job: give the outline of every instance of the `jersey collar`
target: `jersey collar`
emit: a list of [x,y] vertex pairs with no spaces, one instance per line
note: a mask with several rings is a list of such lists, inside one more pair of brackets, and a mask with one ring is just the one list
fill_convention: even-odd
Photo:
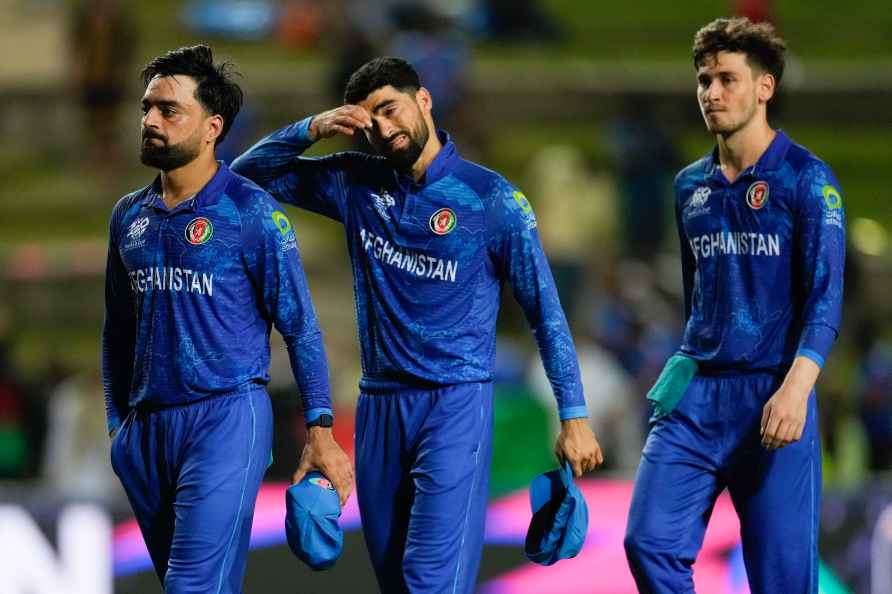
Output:
[[[218,161],[218,170],[211,179],[197,194],[181,203],[171,211],[188,210],[194,210],[214,204],[219,201],[220,197],[224,192],[229,182],[234,175],[226,164],[222,161]],[[168,210],[163,201],[160,173],[152,183],[143,199],[143,204],[149,206],[166,211]]]
[[400,174],[398,176],[401,186],[418,189],[431,185],[449,174],[453,168],[455,161],[459,158],[456,147],[449,134],[443,130],[437,130],[438,139],[440,140],[442,147],[428,167],[422,180],[417,183],[408,175]]
[[[754,165],[743,171],[736,179],[740,179],[746,176],[759,177],[776,170],[781,166],[788,150],[792,143],[790,139],[782,130],[778,129],[775,137]],[[710,165],[710,177],[726,184],[727,182],[721,170],[717,145],[713,150]]]

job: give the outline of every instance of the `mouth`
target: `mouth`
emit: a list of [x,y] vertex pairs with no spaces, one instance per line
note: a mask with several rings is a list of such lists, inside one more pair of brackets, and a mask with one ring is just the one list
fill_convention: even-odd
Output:
[[160,144],[164,144],[165,140],[158,136],[151,134],[142,134],[142,144],[145,145],[151,144],[151,141],[156,141]]
[[393,150],[404,148],[408,143],[408,135],[404,133],[398,133],[389,139],[386,143],[388,147]]

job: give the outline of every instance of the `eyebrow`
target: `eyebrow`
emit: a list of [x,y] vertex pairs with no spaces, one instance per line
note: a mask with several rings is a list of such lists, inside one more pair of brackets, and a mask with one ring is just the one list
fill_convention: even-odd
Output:
[[738,74],[732,70],[720,70],[716,72],[712,73],[705,70],[701,70],[703,71],[698,71],[697,76],[698,79],[706,77],[710,77],[726,75],[731,75],[733,76]]
[[387,99],[375,106],[372,110],[373,113],[376,113],[385,108],[388,107],[396,102],[394,99]]
[[141,102],[142,106],[149,106],[153,105],[161,107],[181,107],[180,103],[174,100],[155,100],[143,98]]

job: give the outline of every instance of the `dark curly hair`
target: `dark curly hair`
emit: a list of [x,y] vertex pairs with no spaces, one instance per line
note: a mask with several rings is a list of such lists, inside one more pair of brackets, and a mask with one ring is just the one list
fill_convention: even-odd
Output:
[[372,60],[363,65],[352,74],[346,86],[344,100],[346,104],[355,104],[363,100],[376,90],[382,87],[389,85],[402,92],[416,92],[421,86],[418,74],[411,64],[401,58],[391,57],[380,57]]
[[695,69],[699,69],[708,57],[714,57],[720,51],[744,53],[750,66],[771,74],[775,79],[775,84],[779,85],[784,71],[785,61],[786,43],[777,33],[772,25],[767,23],[753,23],[745,17],[736,18],[719,18],[706,25],[695,34],[693,49],[693,61]]
[[214,64],[212,49],[206,45],[201,44],[196,46],[178,48],[151,60],[141,72],[142,81],[146,87],[153,78],[160,76],[184,75],[193,78],[197,84],[195,96],[207,113],[221,116],[223,120],[223,128],[216,141],[218,144],[224,139],[243,103],[243,90],[232,80],[236,73],[232,69],[232,63]]

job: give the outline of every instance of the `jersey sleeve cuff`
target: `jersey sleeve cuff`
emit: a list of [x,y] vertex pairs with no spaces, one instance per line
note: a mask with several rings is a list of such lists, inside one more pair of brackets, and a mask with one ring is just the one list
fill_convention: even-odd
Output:
[[318,407],[309,409],[304,412],[304,417],[305,423],[308,423],[314,421],[324,414],[334,417],[333,412],[331,408]]
[[314,142],[310,137],[309,129],[313,118],[313,116],[309,116],[298,122],[293,125],[295,138],[298,143],[308,146],[312,145]]
[[836,339],[837,335],[836,330],[823,324],[807,324],[803,330],[797,354],[813,360],[819,367],[823,367],[825,361]]
[[559,409],[559,416],[561,421],[576,418],[588,418],[588,411],[586,406],[573,406]]
[[796,356],[802,356],[807,358],[811,360],[817,364],[819,368],[823,368],[825,360],[820,354],[810,349],[800,348],[797,352]]

